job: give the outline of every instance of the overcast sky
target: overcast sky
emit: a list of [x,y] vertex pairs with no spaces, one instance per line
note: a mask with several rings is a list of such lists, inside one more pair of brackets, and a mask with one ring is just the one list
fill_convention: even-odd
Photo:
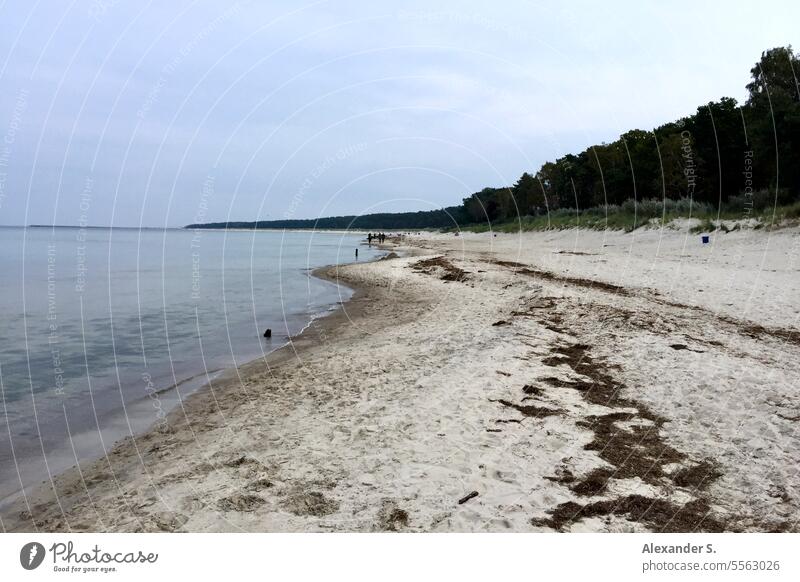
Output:
[[799,42],[800,3],[666,2],[359,1],[213,2],[127,0],[61,1],[11,0],[0,4],[0,224],[78,224],[129,226],[180,226],[195,221],[274,219],[440,208],[484,187],[512,184],[523,171],[535,171],[543,162],[615,137],[630,128],[649,129],[694,111],[698,105],[729,95],[742,102],[750,69],[764,49]]

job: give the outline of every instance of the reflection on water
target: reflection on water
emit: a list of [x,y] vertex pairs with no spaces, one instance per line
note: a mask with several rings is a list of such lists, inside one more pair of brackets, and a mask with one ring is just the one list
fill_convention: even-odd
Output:
[[[44,456],[76,447],[80,458],[103,452],[97,426],[130,432],[126,415],[146,404],[150,393],[183,382],[182,390],[205,383],[205,372],[240,365],[282,344],[287,336],[299,332],[312,316],[349,297],[349,291],[309,276],[309,268],[350,261],[361,236],[336,233],[289,232],[238,232],[128,229],[0,228],[0,270],[3,282],[0,297],[0,369],[4,425],[0,430],[0,495],[20,486],[15,461],[26,480],[46,476]],[[360,260],[374,258],[376,251],[362,247]],[[273,328],[272,341],[261,338],[264,328]]]

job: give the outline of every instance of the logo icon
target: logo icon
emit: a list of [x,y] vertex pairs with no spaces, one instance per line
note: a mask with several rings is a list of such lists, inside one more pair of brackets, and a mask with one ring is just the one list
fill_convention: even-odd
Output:
[[45,549],[43,545],[37,542],[30,542],[23,546],[20,552],[20,562],[23,568],[27,570],[33,570],[40,566],[44,559],[45,555]]

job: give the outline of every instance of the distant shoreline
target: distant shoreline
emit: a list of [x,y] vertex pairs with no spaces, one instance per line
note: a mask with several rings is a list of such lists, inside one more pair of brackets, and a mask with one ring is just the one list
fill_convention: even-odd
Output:
[[146,226],[103,226],[55,225],[32,224],[28,225],[0,225],[0,228],[27,229],[59,229],[82,230],[136,230],[159,231],[192,231],[196,230],[213,231],[248,232],[268,231],[273,232],[279,231],[298,232],[314,232],[364,234],[378,230],[389,232],[430,231],[430,228],[422,229],[418,228],[412,229],[405,228],[363,229],[296,227],[272,227],[246,228],[195,226],[176,226],[168,227]]
[[85,226],[75,225],[54,225],[32,224],[31,225],[21,226],[4,226],[4,228],[30,228],[69,229],[92,230],[152,230],[156,231],[173,230],[183,230],[183,227],[172,227],[132,226],[103,226],[89,225]]

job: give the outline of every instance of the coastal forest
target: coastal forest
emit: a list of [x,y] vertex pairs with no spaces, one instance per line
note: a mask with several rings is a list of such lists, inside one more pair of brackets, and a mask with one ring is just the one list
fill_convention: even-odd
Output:
[[635,228],[649,221],[690,215],[705,218],[745,218],[768,215],[774,218],[800,218],[800,58],[790,46],[766,50],[750,72],[746,101],[741,104],[728,96],[698,107],[695,113],[650,130],[633,129],[622,134],[616,141],[591,146],[583,151],[546,162],[536,171],[524,172],[512,186],[487,187],[464,198],[461,205],[433,211],[374,214],[302,220],[284,220],[195,224],[186,228],[321,228],[348,229],[503,228],[507,229],[573,226]]

